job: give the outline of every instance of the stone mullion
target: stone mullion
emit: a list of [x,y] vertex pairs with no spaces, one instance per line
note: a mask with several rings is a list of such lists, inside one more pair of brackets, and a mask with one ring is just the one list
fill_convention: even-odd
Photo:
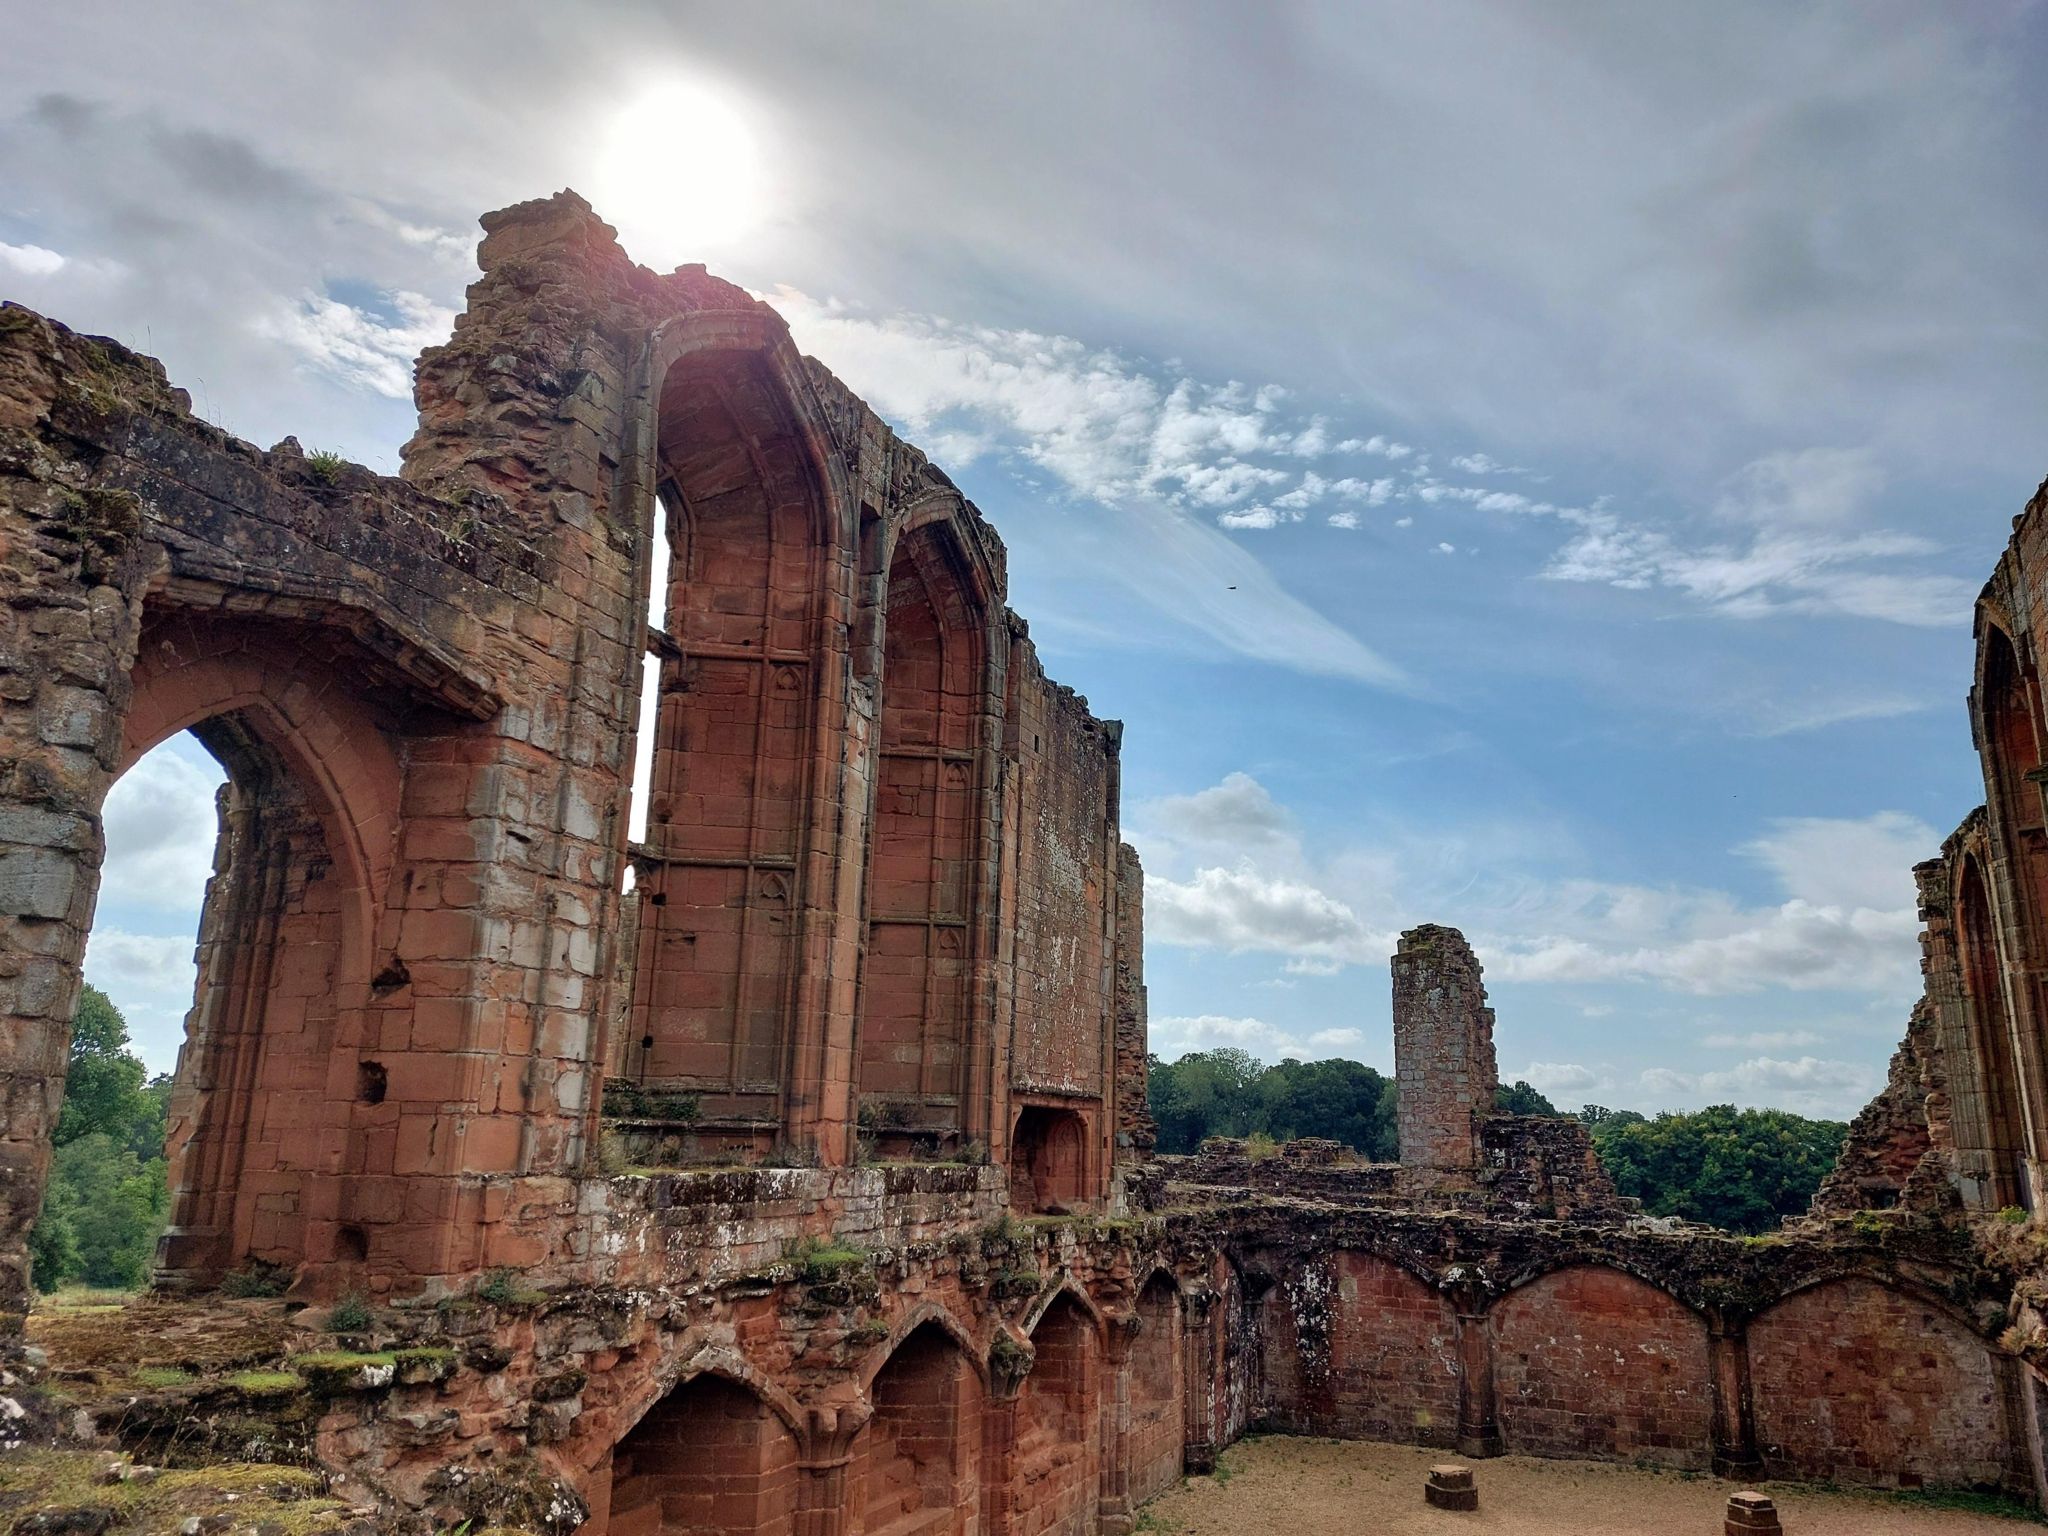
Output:
[[972,758],[970,820],[970,875],[966,892],[967,1019],[964,1044],[961,1119],[963,1137],[994,1151],[996,1108],[996,1018],[1000,996],[998,942],[1002,873],[1001,758],[1003,686],[1007,651],[998,647],[987,623],[981,629],[983,663],[975,715],[976,738]]

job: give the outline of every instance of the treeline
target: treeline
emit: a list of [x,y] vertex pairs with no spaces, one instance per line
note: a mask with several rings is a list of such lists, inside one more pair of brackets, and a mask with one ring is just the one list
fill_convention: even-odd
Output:
[[74,1021],[65,1096],[55,1137],[53,1163],[40,1218],[30,1237],[34,1282],[45,1293],[71,1283],[116,1289],[135,1289],[146,1282],[158,1238],[169,1217],[164,1147],[169,1077],[149,1080],[143,1063],[130,1051],[126,1022],[103,992],[86,985]]
[[[1589,1105],[1579,1114],[1620,1193],[1639,1199],[1650,1215],[1677,1216],[1747,1234],[1771,1230],[1785,1217],[1803,1212],[1839,1153],[1848,1128],[1844,1122],[1808,1119],[1783,1110],[1748,1110],[1722,1105],[1691,1112],[1644,1114]],[[1186,1054],[1174,1063],[1150,1060],[1150,1103],[1162,1153],[1192,1153],[1206,1136],[1332,1139],[1349,1145],[1370,1161],[1397,1161],[1396,1082],[1368,1066],[1345,1060],[1261,1062],[1243,1050],[1227,1049]],[[1527,1082],[1501,1086],[1495,1103],[1503,1112],[1555,1116],[1561,1111]]]

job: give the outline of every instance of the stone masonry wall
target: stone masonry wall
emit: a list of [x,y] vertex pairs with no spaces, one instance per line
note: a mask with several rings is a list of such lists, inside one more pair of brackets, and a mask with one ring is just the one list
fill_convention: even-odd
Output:
[[1480,967],[1467,942],[1453,929],[1427,925],[1402,934],[1393,963],[1393,1010],[1396,1074],[1401,1086],[1398,1113],[1399,1160],[1413,1189],[1469,1189],[1482,1163],[1481,1123],[1493,1110],[1497,1081],[1491,1009],[1487,1007]]

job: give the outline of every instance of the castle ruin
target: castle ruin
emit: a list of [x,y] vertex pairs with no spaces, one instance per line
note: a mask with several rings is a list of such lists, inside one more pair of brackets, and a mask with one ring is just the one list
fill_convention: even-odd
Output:
[[[489,215],[466,313],[417,367],[418,428],[393,479],[281,444],[265,453],[198,419],[155,362],[12,305],[0,308],[0,1298],[18,1392],[63,1395],[23,1341],[28,1233],[41,1199],[101,856],[100,809],[115,778],[161,740],[190,729],[229,773],[171,1122],[173,1220],[133,1333],[162,1332],[234,1275],[273,1274],[309,1315],[352,1291],[377,1304],[370,1349],[309,1362],[299,1457],[378,1508],[378,1529],[429,1531],[465,1519],[544,1531],[1115,1536],[1149,1498],[1253,1428],[1897,1486],[2041,1488],[2038,1364],[2004,1337],[2010,1278],[1972,1245],[1966,1213],[2042,1201],[2038,1033],[2048,864],[2028,570],[2048,509],[2038,497],[1987,596],[1974,709],[1994,800],[1922,874],[1930,990],[1886,1097],[1867,1114],[1813,1221],[1765,1243],[1643,1218],[1614,1193],[1577,1122],[1496,1114],[1493,1024],[1475,957],[1455,929],[1416,928],[1393,959],[1402,1165],[1368,1165],[1329,1143],[1155,1158],[1146,1102],[1141,870],[1119,835],[1119,729],[1048,678],[1006,597],[1003,543],[943,473],[792,343],[772,309],[696,267],[661,276],[634,265],[586,204],[567,193]],[[198,1414],[196,1391],[131,1383],[117,1372],[64,1422],[115,1437]],[[648,782],[631,771],[643,728],[654,742]]]

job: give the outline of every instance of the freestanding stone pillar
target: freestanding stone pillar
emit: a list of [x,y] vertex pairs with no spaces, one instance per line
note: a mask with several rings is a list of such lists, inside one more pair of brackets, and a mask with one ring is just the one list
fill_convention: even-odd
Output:
[[1404,1184],[1417,1191],[1472,1189],[1482,1163],[1481,1126],[1493,1111],[1497,1082],[1492,1010],[1487,1006],[1479,962],[1461,933],[1451,928],[1428,924],[1403,933],[1393,960],[1393,1012],[1396,1076],[1399,1086],[1397,1129]]

